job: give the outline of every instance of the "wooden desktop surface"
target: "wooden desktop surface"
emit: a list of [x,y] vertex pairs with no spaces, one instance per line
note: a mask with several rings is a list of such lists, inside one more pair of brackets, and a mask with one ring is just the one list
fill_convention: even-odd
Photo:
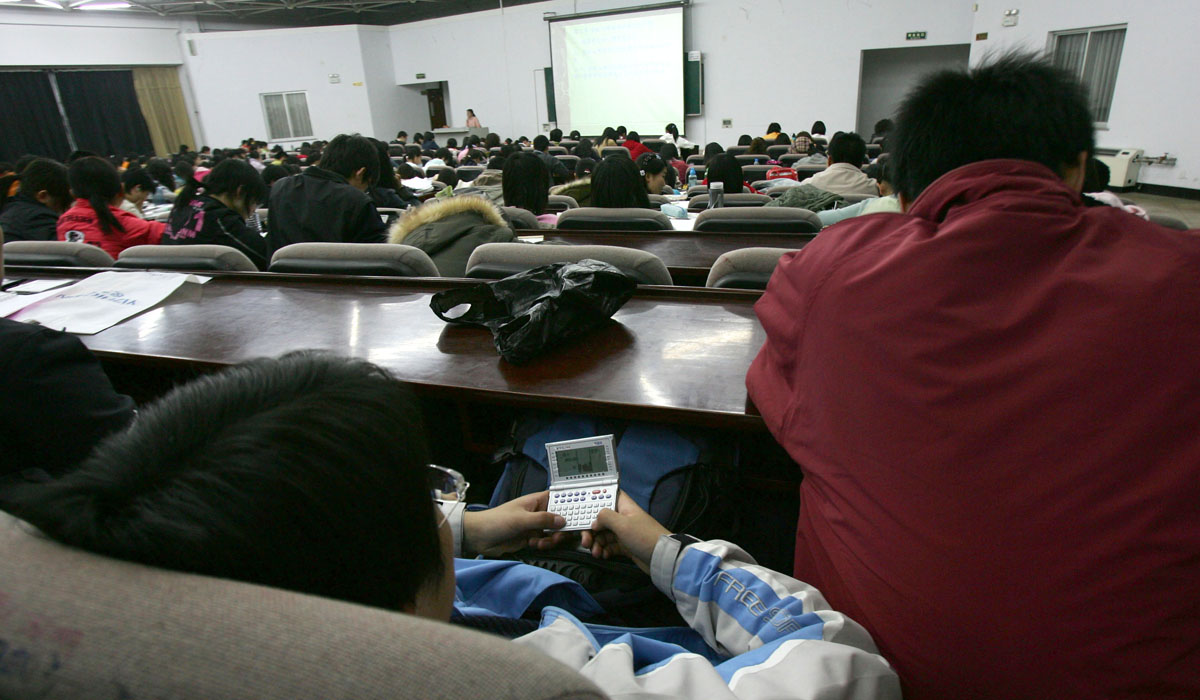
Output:
[[[762,430],[762,420],[748,406],[744,377],[765,336],[752,308],[757,293],[644,287],[614,316],[615,322],[520,367],[504,362],[495,349],[490,330],[450,325],[436,317],[428,305],[434,292],[471,283],[429,279],[363,278],[253,273],[218,273],[205,286],[189,285],[162,305],[97,334],[80,338],[92,351],[106,360],[148,367],[162,364],[216,367],[302,349],[322,349],[365,359],[383,366],[424,393],[443,397],[717,427]],[[39,268],[10,268],[8,277],[58,277],[65,273]]]

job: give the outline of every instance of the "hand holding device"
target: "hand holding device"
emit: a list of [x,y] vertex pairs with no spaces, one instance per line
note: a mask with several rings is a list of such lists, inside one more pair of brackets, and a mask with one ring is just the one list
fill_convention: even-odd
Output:
[[543,491],[538,493],[527,494],[494,508],[478,511],[466,511],[463,515],[463,554],[467,556],[480,554],[494,556],[516,551],[526,546],[539,549],[553,548],[571,536],[557,533],[547,537],[543,531],[561,528],[567,521],[561,516],[545,511],[550,492]]
[[633,499],[621,490],[618,497],[616,510],[606,509],[600,511],[591,531],[583,533],[582,542],[584,547],[590,548],[594,557],[607,559],[613,556],[627,555],[643,570],[648,573],[654,549],[660,537],[670,532],[636,504]]
[[567,521],[562,531],[587,530],[602,509],[615,507],[618,488],[618,471],[612,435],[546,443],[549,462],[550,486],[547,510],[562,515]]

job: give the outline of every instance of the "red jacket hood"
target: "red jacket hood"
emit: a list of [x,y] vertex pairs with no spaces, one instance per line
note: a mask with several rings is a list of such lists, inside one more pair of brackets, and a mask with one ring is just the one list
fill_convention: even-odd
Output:
[[1055,173],[1044,165],[1030,161],[1011,159],[994,159],[969,164],[947,172],[925,189],[912,204],[907,214],[932,221],[944,221],[953,207],[975,202],[989,196],[1018,197],[1026,201],[1031,197],[1049,197],[1051,206],[1082,205],[1081,195],[1073,190]]

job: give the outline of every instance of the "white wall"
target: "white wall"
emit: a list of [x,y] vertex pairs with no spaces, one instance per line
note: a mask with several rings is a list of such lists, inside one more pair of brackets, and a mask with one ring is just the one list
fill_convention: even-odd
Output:
[[0,8],[0,66],[105,66],[178,65],[183,61],[178,37],[183,30],[194,31],[196,23],[145,15],[118,14],[99,12],[67,12],[51,9],[32,9]]
[[857,130],[866,139],[872,135],[874,126],[880,119],[893,118],[903,99],[922,77],[931,72],[949,69],[963,70],[969,65],[970,44],[923,47],[918,46],[870,51],[863,54],[859,96]]
[[[1040,51],[1047,48],[1049,32],[1117,24],[1128,24],[1107,130],[1096,132],[1098,147],[1143,147],[1149,157],[1169,153],[1179,159],[1176,166],[1142,166],[1139,182],[1200,190],[1200,135],[1194,124],[1200,111],[1200,79],[1196,71],[1196,29],[1200,24],[1200,3],[1165,0],[1142,0],[1134,4],[1120,0],[1010,0],[1000,2],[982,0],[975,16],[973,33],[988,32],[988,40],[974,43],[971,59],[976,64],[988,53],[1019,46]],[[1002,27],[1001,22],[1004,9],[1020,9],[1016,27]]]

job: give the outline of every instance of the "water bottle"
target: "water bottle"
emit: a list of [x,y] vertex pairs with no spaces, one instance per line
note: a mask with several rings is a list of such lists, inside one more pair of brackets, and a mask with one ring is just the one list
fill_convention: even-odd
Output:
[[697,175],[694,167],[690,167],[688,173],[687,182],[689,190],[694,188],[698,182]]
[[709,194],[708,209],[722,208],[724,205],[724,184],[721,182],[712,182],[709,186]]

